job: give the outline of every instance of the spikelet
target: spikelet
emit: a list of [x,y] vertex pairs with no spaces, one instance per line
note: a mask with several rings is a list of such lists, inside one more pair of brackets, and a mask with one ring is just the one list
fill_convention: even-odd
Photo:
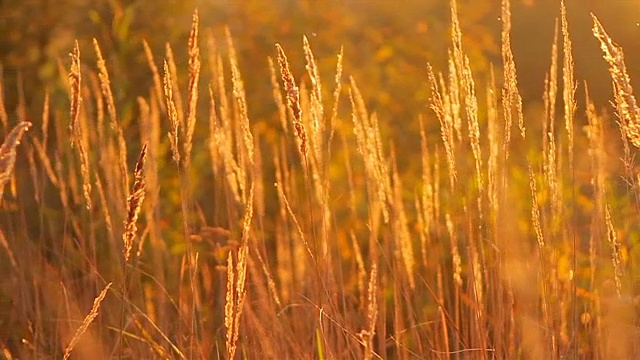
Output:
[[253,215],[254,188],[252,186],[250,190],[243,221],[242,237],[240,247],[237,253],[237,260],[234,262],[232,253],[230,252],[227,259],[227,288],[225,302],[225,316],[224,323],[226,330],[226,345],[229,360],[234,358],[237,348],[240,326],[240,320],[246,295],[247,272],[249,245],[249,236]]
[[275,44],[278,52],[278,61],[281,71],[283,84],[285,89],[288,106],[293,116],[293,124],[295,135],[300,141],[300,153],[305,157],[307,153],[307,137],[304,125],[302,121],[302,111],[300,105],[300,93],[290,69],[289,63],[283,49],[280,44]]
[[532,220],[539,248],[541,251],[544,247],[544,238],[541,225],[540,218],[540,211],[538,203],[537,194],[537,188],[535,179],[533,171],[530,165],[529,167],[529,181],[532,198],[531,218]]
[[176,107],[176,101],[174,100],[173,83],[171,72],[167,60],[164,63],[164,91],[168,116],[169,116],[170,127],[169,136],[172,153],[172,160],[178,165],[180,161],[180,153],[178,145],[179,141],[179,122],[178,113]]
[[[178,81],[178,76],[177,69],[172,49],[169,43],[165,43],[165,53],[166,51],[165,61],[167,65],[168,71],[170,74],[170,86],[172,90],[174,99],[174,104],[178,121],[179,124],[183,124],[184,114],[182,98]],[[165,82],[165,87],[167,86]]]
[[[236,53],[231,34],[228,28],[226,28],[226,35],[229,53],[229,58],[232,74],[233,95],[239,110],[239,122],[242,133],[243,140],[248,159],[250,165],[254,165],[254,142],[250,127],[244,84],[241,77]],[[242,156],[245,152],[239,152],[238,156]],[[251,167],[246,166],[242,166],[246,169]],[[244,160],[239,162],[244,165]]]
[[569,36],[568,24],[564,0],[561,3],[561,17],[563,40],[563,94],[565,118],[565,125],[568,136],[568,148],[570,168],[573,168],[574,128],[573,124],[576,105],[575,102],[575,94],[576,84],[574,78],[574,66],[571,40]]
[[76,39],[74,47],[70,55],[71,59],[71,68],[68,76],[70,87],[70,117],[69,132],[71,135],[71,146],[73,147],[76,139],[74,138],[73,134],[75,134],[79,125],[80,106],[82,101],[81,96],[81,82],[80,59],[80,52],[78,42]]
[[504,69],[503,106],[505,121],[505,141],[504,146],[506,151],[510,142],[511,126],[513,122],[514,112],[518,121],[521,137],[524,138],[526,134],[526,130],[524,125],[524,121],[522,105],[522,99],[518,91],[517,84],[517,79],[515,63],[511,47],[510,35],[511,29],[511,21],[510,0],[502,0],[501,14],[502,22],[502,57]]
[[[480,144],[480,131],[478,109],[478,103],[475,91],[475,84],[473,78],[469,59],[464,53],[462,47],[462,35],[458,18],[456,0],[451,0],[452,35],[453,43],[453,59],[452,63],[455,64],[455,70],[457,73],[457,78],[460,82],[464,104],[468,122],[469,136],[476,167],[476,176],[478,184],[478,189],[482,194],[484,187],[484,183],[482,175],[482,156]],[[482,197],[478,196],[478,205],[481,215],[481,210],[482,206],[481,201]]]
[[[333,103],[331,117],[329,121],[329,126],[332,131],[332,136],[335,122],[337,117],[339,100],[342,87],[343,58],[343,49],[341,46],[340,52],[337,57],[336,71],[335,76],[335,87],[333,95]],[[331,142],[330,140],[328,145],[329,147]]]
[[84,319],[81,325],[77,330],[70,342],[65,349],[63,359],[66,360],[70,357],[72,351],[88,328],[98,315],[98,311],[102,302],[106,296],[107,293],[112,283],[106,284],[106,286],[95,299],[92,307],[88,315]]
[[640,109],[637,104],[631,84],[631,80],[626,68],[623,51],[609,36],[605,31],[598,19],[592,14],[594,24],[593,29],[594,36],[600,41],[601,47],[605,61],[609,64],[609,69],[613,82],[614,92],[614,96],[617,107],[617,115],[624,132],[634,146],[640,148]]
[[606,204],[605,211],[605,218],[607,230],[607,234],[608,240],[611,250],[611,256],[612,262],[614,269],[614,279],[617,295],[619,299],[621,297],[622,285],[623,270],[622,263],[621,246],[618,241],[616,232],[611,215],[609,206]]
[[124,247],[124,254],[125,262],[129,260],[134,239],[137,232],[137,221],[145,195],[146,182],[145,179],[144,170],[147,152],[147,144],[145,143],[142,148],[134,173],[134,182],[133,187],[127,199],[127,216],[124,225],[123,241]]
[[69,75],[69,79],[71,86],[71,99],[70,120],[71,143],[72,147],[76,144],[80,161],[80,165],[83,184],[83,193],[85,200],[87,209],[91,209],[92,205],[91,195],[91,188],[89,164],[89,160],[82,134],[82,127],[79,120],[80,112],[82,102],[81,87],[80,52],[77,40],[71,55],[72,63]]
[[449,103],[449,96],[445,92],[445,86],[442,78],[439,85],[430,63],[428,64],[428,74],[431,90],[431,108],[434,112],[440,123],[441,133],[442,138],[445,149],[449,171],[450,186],[452,190],[457,179],[454,149],[455,145],[454,140],[454,134],[455,126],[452,114],[452,107]]
[[288,131],[287,118],[286,106],[284,104],[284,100],[281,93],[281,88],[279,83],[277,79],[276,71],[272,57],[268,57],[268,61],[271,77],[270,77],[273,90],[273,94],[275,102],[277,107],[278,113],[278,117],[280,121],[283,130],[286,132]]
[[362,331],[359,335],[361,336],[364,347],[364,354],[363,359],[372,359],[374,355],[374,348],[373,338],[374,338],[378,312],[377,292],[378,288],[378,266],[376,262],[372,266],[368,287],[367,296],[367,329]]
[[33,125],[29,122],[21,122],[12,129],[5,139],[4,143],[0,147],[0,203],[1,205],[5,186],[11,178],[16,160],[16,150],[24,133]]
[[193,22],[189,37],[189,82],[187,106],[186,128],[185,141],[184,139],[185,164],[186,168],[190,164],[191,158],[192,140],[195,129],[198,94],[198,85],[200,77],[201,63],[200,56],[200,52],[198,40],[198,34],[199,18],[197,8],[193,16]]

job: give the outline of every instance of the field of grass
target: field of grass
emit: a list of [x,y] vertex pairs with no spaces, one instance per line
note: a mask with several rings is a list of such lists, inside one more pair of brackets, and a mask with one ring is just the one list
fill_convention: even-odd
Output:
[[[431,86],[429,110],[415,120],[423,131],[404,135],[422,146],[417,150],[387,139],[381,130],[386,121],[369,108],[355,78],[342,69],[342,53],[335,56],[335,77],[321,78],[310,40],[302,39],[306,68],[294,68],[286,55],[293,50],[274,43],[270,79],[246,79],[241,75],[239,63],[253,61],[237,57],[231,34],[219,40],[201,30],[196,10],[188,42],[179,48],[188,52],[188,64],[177,64],[169,44],[163,56],[142,45],[149,67],[139,70],[154,80],[147,96],[135,99],[136,119],[122,119],[113,85],[126,79],[112,78],[98,42],[91,48],[74,47],[58,69],[67,94],[43,91],[42,117],[27,118],[22,89],[6,88],[0,79],[0,119],[4,141],[0,156],[0,359],[631,359],[640,357],[637,311],[640,306],[640,172],[633,161],[640,146],[640,108],[634,96],[622,51],[594,15],[593,30],[611,75],[611,84],[587,84],[575,78],[570,26],[562,3],[550,52],[542,109],[536,116],[525,113],[510,38],[510,0],[502,0],[502,64],[494,64],[487,82],[478,82],[465,51],[455,1],[451,2],[451,41],[447,69],[435,69],[425,63],[425,82]],[[271,81],[279,122],[269,132],[249,118],[245,83]],[[613,87],[610,109],[596,109],[589,97],[588,86]],[[17,92],[20,105],[14,115],[6,111],[2,94]],[[408,176],[399,168],[400,159],[421,165],[421,173]],[[179,78],[178,66],[188,67],[188,78]],[[431,123],[439,124],[439,134],[428,133]]]

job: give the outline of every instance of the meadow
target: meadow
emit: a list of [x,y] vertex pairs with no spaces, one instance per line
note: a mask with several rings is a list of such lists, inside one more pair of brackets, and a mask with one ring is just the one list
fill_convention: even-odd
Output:
[[[368,104],[356,78],[344,66],[343,51],[328,59],[315,59],[313,37],[299,39],[304,59],[291,59],[293,49],[274,42],[272,56],[265,61],[238,57],[232,32],[218,39],[202,26],[196,9],[186,44],[168,44],[161,55],[144,42],[139,46],[147,67],[137,70],[151,82],[147,95],[128,100],[126,110],[115,89],[122,80],[113,76],[100,43],[94,39],[90,48],[76,44],[57,65],[57,78],[64,92],[42,90],[41,117],[27,116],[24,88],[8,88],[0,77],[0,222],[0,359],[632,359],[640,356],[637,312],[640,305],[640,172],[634,161],[640,145],[640,108],[634,95],[623,51],[594,14],[592,31],[610,75],[610,84],[588,84],[575,76],[571,29],[563,1],[559,6],[547,67],[541,112],[527,113],[519,88],[516,61],[512,52],[510,0],[502,0],[500,58],[479,81],[465,48],[456,1],[450,3],[448,62],[441,70],[424,62],[424,82],[431,89],[425,113],[411,120],[419,130],[403,134],[404,142],[384,136],[391,123]],[[247,92],[252,82],[271,83],[272,124],[251,119]],[[589,95],[589,86],[611,88],[611,104],[597,109]],[[270,78],[243,78],[242,62],[269,65]],[[16,111],[7,111],[3,97],[10,92],[18,99]],[[318,62],[333,64],[333,76],[322,76]],[[185,62],[176,61],[174,52],[184,52]]]

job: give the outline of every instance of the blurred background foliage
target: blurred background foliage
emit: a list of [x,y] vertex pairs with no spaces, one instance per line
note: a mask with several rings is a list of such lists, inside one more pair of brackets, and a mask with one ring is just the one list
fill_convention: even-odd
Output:
[[[95,70],[95,57],[90,39],[97,39],[106,58],[119,113],[125,129],[135,132],[138,126],[128,127],[137,116],[137,96],[149,97],[152,79],[141,41],[148,41],[159,67],[165,54],[165,44],[170,43],[175,53],[183,93],[186,89],[187,69],[187,38],[193,11],[197,6],[200,11],[202,44],[208,30],[219,43],[225,43],[225,28],[229,29],[235,43],[246,88],[251,122],[255,131],[269,141],[269,132],[278,131],[277,113],[273,99],[267,57],[275,55],[274,43],[281,43],[288,55],[296,78],[307,81],[302,48],[302,35],[307,36],[316,55],[327,93],[331,93],[337,54],[344,48],[344,83],[351,75],[357,81],[370,110],[378,113],[385,135],[395,143],[419,152],[418,115],[427,113],[427,128],[436,143],[440,128],[428,109],[429,90],[426,79],[427,62],[438,71],[445,70],[450,28],[449,0],[407,0],[400,3],[384,0],[246,0],[179,0],[153,1],[117,0],[0,0],[0,56],[7,107],[13,122],[17,121],[18,81],[23,86],[28,117],[40,117],[45,87],[60,100],[64,99],[59,73],[61,68],[69,69],[68,54],[75,38],[81,43],[83,65]],[[589,90],[599,108],[608,106],[611,91],[609,76],[596,41],[591,34],[590,12],[597,14],[612,36],[625,50],[628,64],[640,64],[640,6],[638,2],[617,0],[567,0],[567,6],[576,62],[576,79],[602,85]],[[526,113],[533,121],[528,127],[537,128],[536,120],[541,110],[545,74],[548,70],[554,22],[559,15],[559,5],[557,0],[513,0],[512,5],[513,18],[512,43]],[[465,51],[469,54],[481,100],[491,64],[500,64],[500,1],[459,0],[458,4]],[[404,156],[398,163],[401,172],[419,174],[420,163]],[[206,130],[207,102],[202,95],[200,126]],[[583,91],[578,89],[578,116],[583,117]],[[341,111],[349,111],[348,98],[343,92]],[[640,75],[632,73],[637,67],[629,66],[636,86]],[[201,82],[202,90],[210,79],[206,73]],[[346,113],[341,123],[349,127],[349,117]],[[494,69],[500,82],[501,69]],[[57,108],[62,115],[68,108]]]
[[[34,91],[50,85],[57,76],[59,58],[65,64],[74,39],[80,40],[85,61],[93,61],[90,40],[95,37],[102,46],[113,79],[117,79],[117,95],[122,108],[133,108],[136,96],[147,95],[151,82],[142,47],[142,39],[148,41],[158,61],[162,58],[166,41],[172,45],[182,72],[186,72],[186,42],[193,9],[199,7],[203,30],[209,28],[216,38],[223,40],[224,28],[229,27],[239,54],[241,68],[247,87],[252,120],[257,123],[274,114],[266,57],[274,55],[274,44],[279,41],[288,52],[297,74],[304,74],[301,40],[304,34],[309,38],[319,60],[321,72],[330,80],[335,69],[335,56],[344,45],[345,73],[358,81],[370,108],[386,120],[391,137],[398,138],[404,131],[416,129],[416,116],[427,109],[426,63],[432,63],[435,69],[444,69],[449,38],[449,0],[414,0],[397,2],[382,0],[276,0],[272,1],[196,0],[137,1],[133,0],[0,0],[0,62],[4,69],[6,89],[15,89],[18,70],[22,72],[28,104],[38,103],[44,91]],[[608,83],[608,75],[590,31],[590,12],[596,13],[626,51],[629,63],[640,63],[640,5],[633,1],[613,0],[568,0],[567,4],[575,51],[577,78],[600,84]],[[540,103],[544,76],[548,66],[554,19],[558,16],[558,0],[515,0],[513,4],[513,45],[521,88],[526,104]],[[465,49],[470,56],[481,89],[484,84],[489,63],[499,64],[500,1],[480,1],[460,0],[459,6]],[[608,87],[592,89],[597,103],[605,105],[610,91]],[[9,90],[6,96],[9,110],[15,109],[17,93]]]
[[[448,44],[449,6],[447,1],[409,1],[400,6],[390,1],[309,1],[289,0],[267,1],[135,1],[41,0],[11,1],[3,0],[0,4],[0,61],[3,65],[8,90],[15,81],[16,70],[24,73],[26,94],[38,94],[33,90],[57,78],[57,60],[62,59],[65,64],[74,39],[80,40],[85,64],[92,62],[91,38],[95,37],[102,46],[113,79],[117,79],[118,100],[134,102],[137,95],[146,95],[151,84],[142,46],[143,38],[148,41],[158,61],[164,54],[165,41],[173,45],[181,71],[186,72],[186,43],[193,9],[199,7],[202,27],[211,29],[215,37],[223,41],[225,26],[230,29],[238,51],[242,73],[246,83],[253,121],[257,122],[274,112],[266,57],[275,55],[274,44],[279,41],[288,52],[297,76],[303,74],[302,35],[310,39],[323,74],[330,80],[335,70],[335,56],[344,45],[345,73],[357,79],[371,108],[387,118],[404,123],[425,109],[428,95],[425,79],[427,60],[437,67],[444,64]],[[488,20],[489,14],[495,14],[497,7],[489,2],[465,1],[460,5],[468,52],[479,69],[486,69],[485,58],[496,56],[498,49],[495,34],[497,19]],[[8,103],[15,105],[16,94],[8,93]]]

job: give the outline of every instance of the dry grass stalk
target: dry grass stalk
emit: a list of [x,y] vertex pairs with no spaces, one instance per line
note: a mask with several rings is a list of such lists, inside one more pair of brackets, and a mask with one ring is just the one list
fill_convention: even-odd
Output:
[[166,60],[164,63],[164,91],[168,116],[170,125],[169,136],[172,153],[172,158],[175,163],[179,165],[180,161],[180,153],[178,144],[179,142],[179,125],[180,125],[178,113],[176,107],[176,103],[174,99],[173,85],[172,75]]
[[100,87],[100,81],[97,74],[93,72],[89,72],[89,79],[92,92],[96,102],[95,106],[96,108],[96,121],[95,121],[97,129],[98,138],[102,146],[106,140],[104,132],[104,118],[105,112],[104,108],[105,106],[104,101]]
[[[415,278],[415,261],[413,247],[411,239],[412,237],[409,231],[409,224],[402,197],[402,183],[396,167],[394,159],[394,167],[392,175],[393,179],[393,197],[394,219],[394,229],[396,251],[400,262],[404,265],[410,289],[414,290],[416,285]],[[395,159],[395,154],[391,156]]]
[[605,218],[607,229],[607,236],[608,240],[611,250],[611,258],[614,270],[614,276],[615,288],[618,298],[621,298],[622,292],[623,264],[622,262],[621,245],[618,241],[617,234],[613,222],[609,206],[606,204],[605,211]]
[[337,56],[336,70],[335,75],[335,87],[333,95],[333,103],[331,116],[329,122],[329,127],[332,132],[330,136],[329,146],[333,137],[333,133],[336,119],[338,114],[338,108],[340,95],[342,87],[343,60],[343,47],[341,47],[340,52]]
[[3,126],[5,132],[8,128],[8,117],[5,106],[4,93],[5,90],[4,87],[3,66],[0,63],[0,122]]
[[605,175],[606,156],[604,145],[603,119],[596,114],[595,106],[591,100],[589,95],[588,88],[585,83],[585,93],[586,113],[588,124],[585,128],[585,132],[589,142],[589,148],[588,152],[591,164],[591,184],[594,190],[595,196],[595,201],[590,230],[589,245],[590,278],[592,288],[596,282],[596,274],[598,255],[605,225],[603,223],[605,204],[606,174]]
[[145,174],[148,192],[146,197],[147,203],[151,209],[155,206],[156,202],[159,185],[158,174],[158,153],[160,145],[160,139],[161,135],[158,105],[159,101],[152,93],[151,98],[151,105],[142,97],[137,98],[140,111],[140,139],[142,144],[149,144],[147,149],[148,157]]
[[311,86],[308,97],[303,97],[308,99],[310,103],[306,112],[308,116],[308,120],[311,130],[310,140],[313,152],[313,160],[319,164],[324,163],[323,159],[325,126],[324,115],[324,109],[322,101],[322,90],[320,77],[315,58],[308,40],[306,36],[303,36],[303,47],[306,63],[306,69],[310,78]]
[[626,68],[623,50],[610,38],[597,18],[592,14],[594,24],[593,29],[594,36],[600,41],[601,47],[605,61],[609,64],[609,69],[613,82],[614,97],[617,107],[617,115],[624,132],[633,145],[640,148],[640,109],[637,104],[631,84],[631,80]]
[[[228,28],[226,28],[226,35],[229,53],[229,59],[231,67],[232,77],[233,94],[237,104],[239,113],[239,124],[242,131],[241,133],[244,143],[244,151],[238,151],[238,155],[241,159],[240,163],[244,165],[244,157],[245,151],[248,158],[248,165],[254,165],[254,142],[249,122],[245,91],[239,68],[236,52],[230,32]],[[244,168],[252,168],[249,166],[244,166]]]
[[302,121],[302,111],[300,105],[300,93],[290,69],[289,63],[283,49],[280,44],[276,44],[276,48],[278,52],[278,61],[281,71],[283,84],[286,92],[287,103],[293,117],[293,122],[294,132],[296,136],[300,141],[300,153],[305,157],[307,153],[307,137],[304,125]]
[[212,168],[220,172],[224,172],[227,185],[235,201],[239,204],[245,203],[245,183],[246,175],[244,169],[239,166],[234,156],[233,147],[233,138],[229,121],[223,121],[216,115],[216,103],[213,84],[209,85],[210,103],[209,130],[209,150],[212,162]]
[[[351,77],[351,86],[349,94],[352,107],[352,119],[354,126],[354,135],[356,136],[358,151],[363,158],[365,165],[365,172],[367,176],[367,184],[369,195],[374,206],[370,210],[375,212],[380,211],[386,224],[389,220],[389,207],[393,194],[387,161],[382,148],[382,143],[378,120],[376,114],[368,115],[362,96],[354,79]],[[373,218],[378,218],[379,213],[373,213],[369,215]],[[374,233],[378,229],[372,229]],[[377,219],[373,222],[378,223]]]
[[373,339],[375,335],[375,330],[377,322],[378,312],[378,304],[377,300],[378,292],[378,266],[376,262],[372,266],[369,281],[367,295],[367,330],[362,330],[359,334],[363,341],[364,349],[363,359],[372,359],[375,354],[378,357],[374,350]]
[[98,311],[102,302],[106,296],[109,289],[112,283],[108,283],[105,287],[95,299],[92,307],[88,315],[84,319],[81,325],[77,330],[73,337],[65,349],[63,359],[65,360],[69,359],[72,351],[88,328],[98,315]]
[[137,234],[137,221],[145,195],[146,185],[144,170],[146,161],[147,149],[147,144],[145,143],[142,148],[134,173],[134,182],[132,190],[127,199],[127,216],[124,225],[123,241],[124,247],[124,258],[127,263],[129,260],[134,240]]
[[548,133],[555,133],[555,121],[556,105],[558,86],[557,82],[558,62],[558,21],[556,18],[554,29],[554,35],[551,50],[551,62],[549,70],[545,79],[545,88],[543,98],[545,109],[545,118],[543,122],[542,134],[543,156],[546,160],[546,155],[548,152]]
[[100,204],[100,208],[103,214],[105,220],[105,224],[111,240],[115,240],[113,227],[112,220],[109,208],[109,204],[106,198],[104,189],[99,175],[96,175],[96,187],[98,192]]
[[80,165],[83,184],[83,193],[87,209],[91,209],[92,205],[91,194],[91,185],[89,163],[89,158],[86,149],[86,145],[82,135],[83,127],[79,120],[82,101],[81,88],[80,52],[77,40],[71,55],[72,61],[71,68],[69,74],[69,79],[71,86],[71,100],[70,119],[71,141],[72,147],[75,143],[80,160]]
[[253,198],[254,194],[252,186],[249,195],[249,199],[246,206],[243,224],[241,243],[237,253],[237,260],[234,262],[232,253],[230,252],[227,258],[227,288],[225,302],[225,316],[224,323],[226,330],[226,347],[229,360],[234,358],[237,349],[240,327],[240,320],[246,295],[246,288],[249,245],[249,235],[253,214]]
[[99,71],[98,78],[99,76],[101,90],[107,105],[107,111],[110,118],[110,123],[113,131],[117,130],[117,118],[115,106],[115,102],[111,88],[110,80],[105,61],[102,55],[102,53],[97,40],[94,37],[93,42],[94,50],[96,54],[97,60],[97,66]]
[[[158,99],[163,99],[163,85],[160,76],[158,68],[154,60],[153,54],[147,40],[142,40],[143,46],[148,65],[152,72],[155,93]],[[166,112],[166,107],[164,102],[160,101],[159,103],[162,110]]]
[[[169,43],[165,43],[165,50],[166,54],[165,57],[165,61],[168,66],[168,70],[170,74],[170,86],[172,90],[174,99],[174,105],[176,112],[179,125],[184,123],[184,112],[182,99],[178,81],[178,76],[177,69],[174,58],[173,51]],[[167,84],[165,80],[165,93]],[[166,81],[166,68],[165,70],[165,79]]]
[[[478,102],[475,91],[475,85],[472,74],[469,58],[464,53],[462,46],[462,35],[458,18],[456,0],[452,0],[450,4],[452,24],[452,31],[451,35],[453,44],[453,58],[450,62],[455,65],[455,70],[457,73],[456,79],[460,82],[461,94],[465,106],[465,110],[468,122],[468,127],[470,143],[475,162],[476,174],[476,179],[479,193],[483,195],[484,189],[484,182],[482,174],[482,153],[480,145],[480,131],[478,109]],[[478,209],[478,214],[482,219],[482,195],[477,197]]]
[[450,102],[450,97],[446,92],[446,87],[441,76],[439,82],[436,77],[430,64],[428,64],[428,74],[431,90],[430,107],[436,115],[440,123],[441,134],[446,153],[449,172],[450,187],[453,191],[457,177],[455,157],[454,153],[455,143],[454,135],[456,126],[452,115],[454,106]]
[[543,122],[543,137],[542,141],[543,155],[543,171],[545,179],[545,183],[550,193],[551,201],[551,218],[557,218],[562,212],[562,204],[560,200],[561,196],[560,178],[557,166],[557,148],[555,140],[555,124],[556,104],[558,89],[558,81],[557,77],[558,71],[558,22],[556,19],[554,30],[554,36],[551,51],[551,62],[545,85],[544,97],[545,111],[545,118]]
[[89,159],[88,154],[85,147],[85,143],[82,138],[82,127],[78,125],[78,133],[74,136],[76,137],[77,147],[80,159],[80,163],[82,179],[83,183],[83,194],[86,204],[86,209],[91,209],[92,205],[91,192],[92,190],[90,174]]
[[0,243],[6,252],[9,259],[9,261],[13,268],[16,270],[18,269],[17,263],[14,255],[4,234],[0,228]]
[[511,126],[513,122],[514,112],[518,121],[521,137],[524,138],[526,134],[524,123],[522,104],[522,100],[517,87],[517,79],[515,63],[511,48],[510,31],[511,33],[511,21],[510,0],[502,0],[501,12],[502,26],[502,44],[501,48],[504,71],[503,102],[503,110],[505,121],[505,141],[504,145],[506,157],[508,154],[508,148],[510,143],[511,131]]
[[108,71],[97,40],[94,37],[93,44],[97,59],[97,65],[99,72],[98,76],[101,90],[107,105],[107,111],[109,115],[111,128],[116,134],[117,142],[119,151],[118,153],[119,157],[118,158],[120,174],[119,173],[122,183],[122,191],[125,192],[129,187],[129,177],[127,167],[127,148],[122,127],[119,125],[116,114],[115,101],[112,91]]
[[429,149],[427,141],[427,135],[425,130],[423,118],[419,118],[420,125],[421,147],[422,173],[422,188],[421,197],[416,196],[416,207],[418,214],[419,225],[421,229],[420,233],[421,243],[421,256],[423,261],[423,265],[427,267],[427,257],[428,247],[431,241],[431,230],[435,220],[434,197],[433,174],[431,168],[431,159],[429,153]]
[[2,202],[5,186],[10,180],[12,176],[16,160],[17,152],[16,150],[24,134],[33,125],[29,122],[21,122],[12,129],[11,131],[6,137],[3,143],[0,147],[0,205]]
[[563,93],[565,120],[565,126],[567,131],[569,143],[568,144],[569,162],[570,168],[573,168],[574,131],[573,126],[576,105],[575,102],[575,94],[576,84],[574,78],[574,65],[571,40],[569,36],[568,24],[564,0],[561,0],[561,15],[563,42]]
[[[487,109],[487,132],[489,152],[489,157],[487,163],[487,189],[489,206],[493,220],[498,216],[500,202],[499,199],[499,189],[500,177],[499,173],[500,155],[500,131],[498,123],[499,119],[498,108],[498,99],[493,66],[490,70],[490,80],[487,89],[486,97]],[[494,227],[497,226],[497,221],[492,221]]]
[[49,158],[45,151],[44,147],[37,138],[32,138],[32,143],[41,162],[46,174],[53,185],[57,187],[59,186],[58,180]]
[[78,41],[76,39],[74,47],[70,55],[71,59],[71,68],[68,76],[70,87],[70,117],[69,132],[71,136],[71,146],[74,146],[76,139],[75,135],[77,134],[79,125],[80,108],[82,100],[81,95],[81,85],[80,52]]
[[283,130],[287,133],[288,129],[287,112],[281,92],[281,88],[277,78],[277,74],[272,57],[268,57],[268,62],[271,76],[270,78],[273,90],[273,94],[275,102],[277,107],[278,113],[278,117]]
[[186,131],[184,143],[185,149],[185,167],[189,166],[191,159],[192,140],[195,129],[196,121],[196,115],[198,95],[198,87],[200,76],[201,65],[199,44],[198,39],[198,35],[199,19],[198,12],[197,9],[194,13],[192,26],[189,37],[189,82],[187,106]]
[[43,109],[41,118],[42,120],[41,128],[44,147],[46,147],[48,140],[48,134],[50,115],[50,95],[48,90],[45,90],[45,94],[43,104]]
[[27,108],[25,95],[24,88],[24,79],[22,70],[18,70],[16,76],[17,98],[17,105],[15,111],[18,122],[27,121]]
[[268,267],[268,265],[264,260],[260,252],[256,252],[262,271],[266,279],[268,289],[270,294],[278,309],[282,309],[282,302],[279,295],[276,283]]
[[537,197],[537,189],[535,177],[533,170],[529,165],[529,183],[532,196],[532,200],[531,217],[536,236],[536,237],[541,254],[545,244],[544,239],[541,223],[540,216],[540,210]]
[[462,278],[462,261],[461,256],[459,250],[458,242],[458,238],[455,232],[453,221],[450,214],[446,212],[445,216],[446,222],[446,226],[450,240],[452,261],[453,263],[453,281],[457,286],[462,287],[463,283]]

